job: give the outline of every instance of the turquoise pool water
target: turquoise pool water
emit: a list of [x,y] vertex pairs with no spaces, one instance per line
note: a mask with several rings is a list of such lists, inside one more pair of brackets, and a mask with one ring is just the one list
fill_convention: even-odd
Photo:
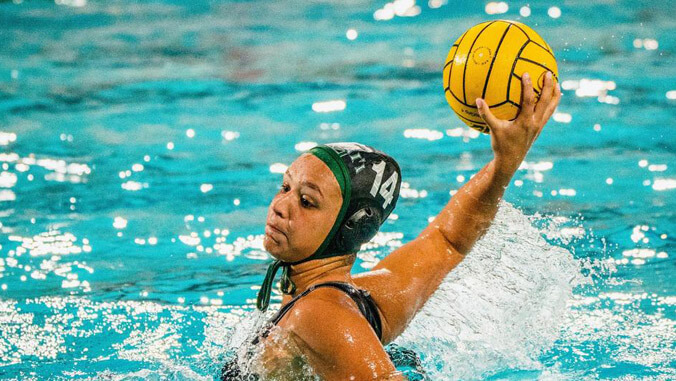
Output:
[[280,170],[314,142],[357,141],[376,146],[399,160],[407,187],[391,219],[360,257],[354,271],[365,271],[395,248],[415,237],[454,192],[491,157],[489,138],[472,133],[453,115],[444,98],[440,71],[451,43],[468,27],[486,19],[519,19],[537,30],[556,51],[564,92],[562,103],[514,179],[492,229],[463,264],[453,272],[398,343],[419,353],[427,379],[657,379],[676,379],[676,134],[674,130],[676,86],[674,3],[660,1],[568,1],[495,3],[460,1],[313,1],[150,2],[69,0],[43,1],[0,1],[0,360],[0,379],[211,379],[247,329],[258,321],[252,303],[269,259],[261,244],[267,205],[278,185]]

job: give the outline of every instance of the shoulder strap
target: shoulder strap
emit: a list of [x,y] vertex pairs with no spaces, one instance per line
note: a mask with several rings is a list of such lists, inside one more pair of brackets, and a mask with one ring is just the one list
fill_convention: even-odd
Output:
[[[302,293],[296,296],[279,310],[270,321],[269,327],[276,325],[288,312],[298,300],[316,289],[324,287],[329,287],[337,289],[347,294],[357,305],[360,311],[374,330],[378,338],[382,340],[382,329],[381,322],[377,307],[367,291],[357,289],[349,284],[341,282],[327,282],[311,286]],[[266,329],[261,336],[267,337],[270,329]]]

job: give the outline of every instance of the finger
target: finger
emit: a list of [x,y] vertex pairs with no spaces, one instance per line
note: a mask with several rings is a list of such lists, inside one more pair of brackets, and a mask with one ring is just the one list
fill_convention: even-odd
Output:
[[544,85],[542,90],[540,98],[537,102],[535,109],[535,116],[536,120],[542,120],[542,118],[545,113],[554,94],[554,82],[552,76],[552,74],[549,70],[545,75],[544,81]]
[[518,118],[530,118],[533,116],[534,108],[535,97],[532,85],[530,76],[527,72],[522,75],[522,84],[521,109]]
[[561,96],[560,84],[557,83],[554,89],[554,94],[552,98],[546,108],[542,116],[543,118],[542,120],[546,122],[553,114],[558,106],[559,102],[560,102]]
[[500,120],[494,116],[490,109],[484,100],[478,97],[475,102],[476,102],[477,108],[480,116],[489,126],[492,129],[499,124]]
[[556,109],[559,103],[561,96],[560,84],[556,83],[554,87],[554,94],[552,98],[546,108],[544,112],[542,122],[535,135],[533,141],[535,141],[539,136],[550,117],[552,116]]

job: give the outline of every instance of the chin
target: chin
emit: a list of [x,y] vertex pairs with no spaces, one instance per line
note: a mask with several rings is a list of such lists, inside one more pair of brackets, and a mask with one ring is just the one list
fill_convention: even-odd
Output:
[[265,235],[263,243],[264,249],[276,259],[280,259],[285,260],[281,257],[283,257],[283,250],[280,246],[280,245],[270,238],[266,236]]
[[277,243],[269,237],[265,236],[263,244],[265,250],[274,258],[280,260],[284,262],[295,262],[303,258],[303,255],[299,258],[298,254],[292,251],[289,251],[287,247],[283,245]]

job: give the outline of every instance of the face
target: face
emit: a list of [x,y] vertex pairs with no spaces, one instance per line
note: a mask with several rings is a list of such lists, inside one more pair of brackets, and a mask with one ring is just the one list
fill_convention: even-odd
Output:
[[284,175],[280,190],[273,199],[268,209],[267,222],[265,229],[264,247],[272,256],[286,262],[294,262],[307,258],[317,250],[330,231],[336,219],[342,204],[342,197],[339,184],[332,172],[323,161],[311,154],[304,154],[291,164]]

